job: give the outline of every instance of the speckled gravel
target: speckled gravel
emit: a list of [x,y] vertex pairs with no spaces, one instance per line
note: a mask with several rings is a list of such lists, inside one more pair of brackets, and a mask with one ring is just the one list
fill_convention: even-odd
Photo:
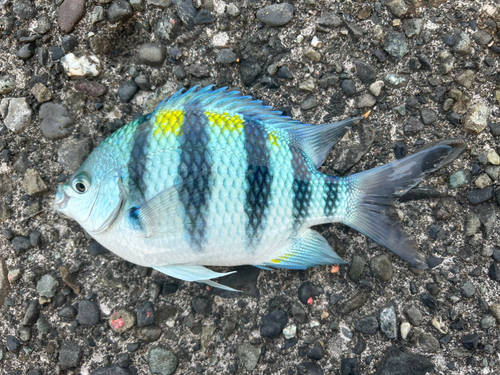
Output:
[[[500,201],[500,78],[500,10],[494,0],[461,2],[397,0],[342,2],[307,0],[276,2],[265,0],[241,2],[226,0],[60,0],[55,2],[0,0],[0,230],[0,373],[5,374],[238,374],[400,374],[495,374],[500,373],[498,325],[500,321],[500,231],[497,218]],[[398,219],[426,256],[428,270],[416,269],[352,229],[336,224],[317,228],[348,264],[336,270],[324,266],[302,271],[269,271],[237,266],[237,272],[218,281],[244,293],[229,292],[172,279],[147,268],[126,263],[95,242],[75,223],[51,210],[57,183],[66,181],[94,147],[118,128],[155,108],[158,103],[181,88],[210,84],[237,89],[304,123],[326,123],[372,111],[368,119],[353,128],[328,157],[321,172],[344,175],[366,170],[413,153],[439,140],[454,138],[465,141],[455,160],[406,194],[389,214]]]

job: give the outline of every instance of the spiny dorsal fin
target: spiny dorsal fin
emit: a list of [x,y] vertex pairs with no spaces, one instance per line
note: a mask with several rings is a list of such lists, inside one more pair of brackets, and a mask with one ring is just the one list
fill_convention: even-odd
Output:
[[304,151],[317,167],[322,164],[333,145],[339,141],[355,122],[361,119],[367,115],[329,124],[314,125],[304,124],[287,116],[283,116],[281,112],[273,110],[271,106],[266,106],[259,100],[254,100],[249,96],[241,96],[239,91],[228,92],[226,87],[212,91],[213,84],[199,90],[197,85],[185,92],[181,90],[159,104],[155,111],[169,109],[179,109],[187,107],[200,107],[207,111],[211,111],[220,113],[226,112],[252,118],[252,120],[263,123],[267,131],[282,130],[289,134],[291,143]]

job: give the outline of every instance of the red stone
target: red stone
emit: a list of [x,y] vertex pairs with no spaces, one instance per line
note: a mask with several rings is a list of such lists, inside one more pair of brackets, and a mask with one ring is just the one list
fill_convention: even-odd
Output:
[[62,31],[67,34],[72,31],[77,23],[84,17],[85,13],[85,6],[86,0],[65,0],[60,6],[58,12],[58,23]]
[[94,97],[98,97],[106,93],[108,89],[104,86],[94,81],[82,80],[75,82],[75,90],[88,96]]

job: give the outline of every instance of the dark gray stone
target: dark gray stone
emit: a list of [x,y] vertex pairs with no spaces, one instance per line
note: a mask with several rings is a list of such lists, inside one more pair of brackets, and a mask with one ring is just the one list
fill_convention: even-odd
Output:
[[341,375],[361,375],[359,362],[357,358],[343,358],[341,361]]
[[462,295],[468,298],[473,297],[476,291],[474,285],[469,281],[471,280],[467,280],[460,288]]
[[13,1],[13,5],[12,10],[19,18],[24,19],[31,19],[35,17],[36,17],[37,12],[33,2],[32,2],[28,0],[15,0],[17,1]]
[[350,263],[348,274],[349,278],[354,282],[358,282],[360,278],[365,266],[367,262],[366,258],[360,254],[356,253],[355,253]]
[[77,367],[81,357],[82,353],[81,349],[76,342],[68,341],[64,341],[61,346],[59,353],[59,365],[62,371],[64,370]]
[[416,117],[409,117],[407,121],[404,126],[404,133],[407,135],[412,135],[417,133],[423,130],[424,128],[424,124]]
[[485,31],[481,30],[480,30],[472,34],[472,39],[479,45],[487,45],[492,40],[492,36]]
[[294,78],[292,73],[290,72],[286,66],[283,66],[279,68],[277,74],[278,78],[291,79],[293,79]]
[[263,316],[262,320],[261,329],[261,333],[263,337],[274,338],[281,334],[288,322],[288,318],[286,312],[282,310],[277,310]]
[[177,368],[178,364],[178,360],[176,355],[170,350],[166,349],[162,347],[158,347],[153,349],[149,352],[148,358],[148,362],[150,371],[154,374],[166,375],[170,375],[174,373]]
[[473,351],[477,349],[479,342],[479,337],[477,333],[472,333],[474,334],[469,334],[464,336],[462,340],[462,343],[464,347],[468,350]]
[[51,298],[55,296],[57,288],[58,288],[59,284],[57,280],[52,276],[49,274],[44,274],[40,279],[37,284],[36,289],[39,296]]
[[94,302],[89,300],[84,299],[79,302],[78,307],[78,320],[79,324],[84,325],[88,325],[93,326],[98,324],[100,319],[100,310],[98,305]]
[[57,152],[58,157],[57,161],[64,169],[64,170],[70,174],[74,173],[88,157],[91,151],[93,146],[91,138],[79,138],[77,139],[69,139],[63,142],[59,148]]
[[17,236],[12,239],[12,243],[11,241],[13,247],[16,252],[22,252],[27,250],[33,247],[31,243],[31,239],[29,237],[25,236]]
[[419,336],[418,340],[420,346],[423,351],[433,353],[437,352],[440,348],[440,344],[439,342],[432,334],[428,333],[423,333]]
[[493,203],[488,203],[478,207],[476,214],[479,220],[483,226],[484,230],[486,236],[490,236],[493,232],[496,225],[496,211],[495,207]]
[[293,16],[293,6],[287,3],[281,3],[279,4],[273,4],[265,7],[259,10],[256,14],[257,18],[263,23],[270,26],[283,26],[291,20]]
[[341,87],[343,91],[347,97],[351,97],[355,95],[357,91],[356,90],[355,84],[353,80],[350,80],[346,79],[348,80],[343,80],[341,83]]
[[304,304],[308,304],[309,299],[312,298],[316,297],[321,294],[320,293],[320,289],[315,285],[311,282],[304,282],[299,286],[298,291],[298,297],[300,301]]
[[208,65],[191,64],[189,67],[189,73],[194,76],[198,78],[210,77],[210,69]]
[[386,39],[384,43],[384,50],[392,57],[397,60],[401,59],[402,57],[406,55],[409,51],[408,41],[405,35],[401,33],[393,31],[389,31],[387,34]]
[[195,25],[208,24],[216,21],[216,18],[208,11],[202,8],[194,18],[194,23]]
[[174,72],[173,72],[177,79],[181,80],[185,78],[186,76],[186,72],[184,68],[182,66],[178,65],[174,68]]
[[191,302],[194,311],[198,314],[207,316],[210,315],[212,310],[210,301],[205,297],[201,296],[199,296],[194,298]]
[[[258,268],[251,266],[240,266],[234,268],[235,273],[218,279],[220,283],[244,293],[249,296],[255,297],[259,297],[260,293],[257,287],[257,282],[260,271]],[[234,292],[228,291],[218,288],[213,288],[211,293],[226,298],[236,298],[239,294],[239,292]]]
[[297,375],[323,375],[324,373],[320,365],[314,362],[304,362],[306,363],[302,363],[297,366]]
[[423,317],[422,313],[415,306],[411,306],[406,312],[409,322],[411,325],[417,327],[421,325]]
[[487,201],[493,197],[494,186],[489,186],[482,189],[473,189],[469,192],[467,197],[470,203],[474,205],[477,204]]
[[62,307],[58,314],[59,317],[64,319],[71,320],[75,319],[77,315],[77,309],[73,306],[69,304],[63,307]]
[[225,48],[220,51],[217,56],[216,61],[217,63],[226,64],[230,64],[235,62],[236,61],[236,57],[234,53],[229,49]]
[[379,325],[378,321],[376,317],[369,315],[371,316],[366,316],[354,321],[354,328],[363,333],[372,335],[374,334],[378,331]]
[[308,110],[318,106],[320,104],[316,97],[312,94],[308,94],[301,104],[301,108],[305,110]]
[[142,327],[150,325],[155,323],[155,312],[154,307],[152,302],[148,301],[147,301],[139,305],[139,306],[137,310],[137,323],[138,327]]
[[31,326],[36,323],[40,313],[40,305],[38,299],[32,299],[29,304],[23,319],[22,324],[26,326]]
[[133,15],[133,10],[130,4],[125,0],[117,0],[112,2],[112,3],[108,9],[107,13],[108,19],[111,24],[117,23],[121,21],[124,22],[130,19]]
[[372,66],[362,62],[357,61],[359,62],[356,62],[356,69],[358,78],[360,79],[362,83],[369,84],[375,82],[376,78],[376,74],[375,70]]
[[147,65],[153,67],[158,67],[162,66],[166,58],[166,50],[161,45],[154,43],[147,43],[142,45],[139,49],[138,54],[139,63]]
[[67,137],[73,132],[75,122],[64,105],[50,102],[41,105],[39,113],[39,116],[41,120],[41,125],[40,125],[42,133],[47,139],[55,140]]
[[430,360],[423,356],[405,352],[397,347],[390,347],[385,354],[377,368],[376,375],[392,375],[399,374],[424,375],[434,371],[434,365]]
[[29,44],[24,44],[16,53],[17,57],[23,60],[27,60],[31,58],[35,53],[36,49],[36,45],[33,43],[27,43]]
[[7,349],[10,351],[15,351],[19,349],[21,345],[20,342],[15,336],[11,335],[7,335],[6,344]]
[[392,264],[389,258],[386,254],[381,254],[370,259],[370,266],[373,276],[379,280],[383,282],[389,281],[393,275],[393,269]]
[[421,114],[422,122],[426,125],[432,124],[432,123],[436,121],[437,117],[437,113],[433,110],[428,108],[421,108],[420,112]]
[[136,82],[133,80],[128,80],[130,81],[123,82],[120,86],[118,90],[118,95],[121,101],[127,103],[131,101],[140,89]]
[[188,29],[192,29],[194,26],[194,18],[197,14],[197,12],[193,5],[192,0],[173,0],[174,5],[176,9],[176,11],[182,22]]
[[62,48],[65,53],[69,53],[73,51],[78,45],[79,44],[78,40],[75,36],[71,35],[67,35],[62,39],[61,46]]
[[140,74],[134,79],[136,83],[139,87],[142,90],[146,91],[150,91],[151,89],[151,85],[148,77],[144,74]]
[[94,370],[89,374],[91,375],[132,375],[133,373],[130,369],[120,366],[120,364],[116,365],[115,363],[115,365],[111,365],[99,367]]
[[305,323],[305,322],[307,318],[307,313],[303,306],[297,302],[292,303],[292,315],[295,320],[296,321],[301,324]]
[[338,305],[338,312],[341,314],[345,315],[360,308],[365,304],[367,300],[367,296],[364,292],[360,292],[346,301]]

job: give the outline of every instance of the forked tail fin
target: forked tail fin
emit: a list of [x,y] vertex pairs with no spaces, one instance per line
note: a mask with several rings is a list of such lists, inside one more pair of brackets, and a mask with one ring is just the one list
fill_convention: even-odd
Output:
[[346,178],[350,190],[348,207],[342,222],[362,233],[393,252],[406,261],[420,268],[426,268],[426,263],[424,257],[418,250],[416,243],[405,235],[398,224],[391,220],[387,215],[386,210],[397,198],[416,185],[428,174],[436,170],[447,161],[453,150],[451,146],[441,145],[423,150],[413,155],[370,170],[355,174]]

